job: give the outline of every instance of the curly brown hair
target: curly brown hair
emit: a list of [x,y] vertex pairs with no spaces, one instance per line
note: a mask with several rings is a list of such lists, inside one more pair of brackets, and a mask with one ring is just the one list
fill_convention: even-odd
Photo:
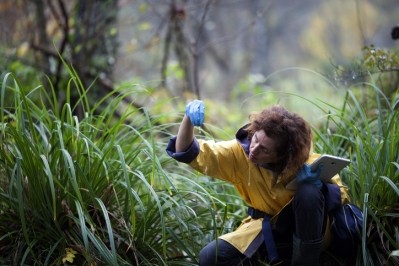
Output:
[[287,109],[279,105],[275,105],[264,109],[259,113],[249,115],[250,123],[246,129],[248,133],[248,137],[250,140],[256,131],[263,130],[268,137],[276,141],[277,152],[278,156],[282,158],[281,162],[275,169],[277,173],[288,178],[292,177],[304,163],[308,160],[312,143],[312,133],[310,127],[306,121],[297,114],[289,112]]

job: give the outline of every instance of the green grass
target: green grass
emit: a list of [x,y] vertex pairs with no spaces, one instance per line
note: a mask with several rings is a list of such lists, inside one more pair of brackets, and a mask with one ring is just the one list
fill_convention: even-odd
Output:
[[[193,173],[186,170],[175,171],[176,163],[166,156],[164,149],[168,137],[165,126],[156,126],[158,117],[152,117],[144,111],[127,106],[121,113],[122,101],[134,96],[134,90],[120,89],[100,100],[107,103],[107,108],[100,112],[99,104],[91,108],[87,103],[85,93],[76,75],[73,72],[67,91],[78,90],[81,95],[81,101],[73,105],[67,102],[58,110],[58,103],[53,91],[49,93],[42,87],[35,88],[28,95],[12,74],[5,75],[2,82],[0,120],[1,118],[0,179],[0,264],[61,265],[68,256],[74,253],[73,264],[84,265],[98,264],[115,265],[196,265],[198,252],[206,240],[223,231],[230,207],[211,193],[212,188],[203,187],[191,177]],[[3,105],[6,95],[14,95],[14,105]],[[83,118],[76,115],[77,107],[84,110]],[[227,185],[226,189],[230,195],[231,189]]]
[[399,248],[399,152],[399,116],[398,112],[399,102],[398,96],[388,100],[375,84],[364,83],[357,86],[348,91],[341,109],[324,103],[322,110],[327,115],[326,124],[321,128],[316,130],[316,149],[320,152],[328,153],[350,158],[352,162],[347,170],[341,174],[343,181],[348,185],[352,201],[363,209],[365,216],[362,247],[357,260],[358,265],[382,265],[399,263],[397,252]]
[[[197,265],[199,249],[219,235],[234,230],[245,214],[245,207],[231,185],[201,175],[168,157],[165,152],[166,142],[176,130],[176,123],[162,123],[169,114],[151,114],[145,109],[137,109],[127,103],[134,101],[138,90],[133,86],[124,86],[114,91],[91,106],[87,98],[87,92],[72,69],[68,69],[71,77],[66,90],[67,102],[60,104],[53,90],[48,91],[40,86],[30,89],[23,88],[12,74],[4,75],[1,85],[0,134],[0,264],[62,265],[68,257],[73,261],[68,264],[85,265]],[[399,237],[398,223],[399,173],[398,147],[399,141],[398,114],[399,98],[387,99],[375,84],[361,84],[348,91],[341,106],[337,107],[324,102],[311,102],[326,119],[324,124],[314,128],[316,151],[350,158],[352,162],[349,168],[342,172],[342,178],[349,188],[352,200],[363,209],[366,215],[362,244],[357,260],[357,265],[376,265],[398,263]],[[80,96],[78,103],[68,102],[72,91],[78,92]],[[225,137],[225,130],[214,127],[212,133],[218,132]],[[210,137],[208,132],[202,132],[205,137]],[[298,97],[287,93],[286,97]],[[176,120],[182,119],[178,113]]]

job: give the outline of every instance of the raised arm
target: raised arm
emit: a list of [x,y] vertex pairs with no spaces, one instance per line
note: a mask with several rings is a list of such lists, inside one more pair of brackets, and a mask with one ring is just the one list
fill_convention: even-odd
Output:
[[176,140],[176,152],[182,152],[187,150],[191,144],[194,138],[194,126],[201,126],[204,121],[204,105],[202,101],[198,100],[195,100],[187,103],[185,115],[183,119],[179,128]]
[[194,138],[194,127],[191,122],[189,116],[185,115],[181,123],[177,134],[176,143],[176,152],[182,152],[187,150],[192,142]]

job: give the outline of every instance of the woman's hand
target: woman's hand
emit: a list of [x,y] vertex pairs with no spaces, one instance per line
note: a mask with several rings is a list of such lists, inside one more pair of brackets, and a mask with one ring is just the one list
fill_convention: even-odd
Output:
[[186,107],[186,111],[185,113],[190,119],[191,123],[195,126],[202,126],[204,122],[204,105],[202,101],[200,100],[194,100],[190,102],[189,102]]
[[317,168],[313,171],[312,170],[310,166],[311,165],[305,164],[299,171],[296,177],[296,179],[298,184],[302,184],[309,183],[314,185],[319,188],[323,187],[322,186],[322,182],[319,177],[323,166],[322,164],[319,164]]
[[176,142],[175,146],[176,152],[182,152],[187,150],[190,146],[193,141],[194,137],[194,126],[202,126],[204,121],[204,105],[202,101],[198,100],[195,100],[187,103],[185,115],[181,124],[180,125],[177,135]]

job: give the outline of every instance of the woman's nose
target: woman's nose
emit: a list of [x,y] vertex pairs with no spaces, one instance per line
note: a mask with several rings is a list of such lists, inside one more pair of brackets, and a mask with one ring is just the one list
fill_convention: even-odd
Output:
[[257,144],[256,144],[254,146],[253,144],[252,151],[255,155],[257,153],[259,149],[259,145]]

